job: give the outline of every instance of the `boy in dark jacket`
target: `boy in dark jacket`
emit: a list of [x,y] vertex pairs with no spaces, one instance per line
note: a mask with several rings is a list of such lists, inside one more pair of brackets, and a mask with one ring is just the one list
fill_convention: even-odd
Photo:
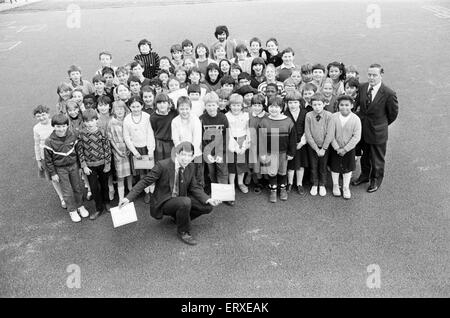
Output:
[[77,142],[77,136],[68,129],[69,125],[69,120],[67,116],[63,114],[57,114],[52,117],[51,123],[54,128],[54,131],[45,142],[44,151],[45,164],[53,181],[59,182],[62,190],[64,201],[66,202],[68,211],[73,222],[80,222],[82,217],[88,217],[89,213],[82,204],[82,194],[77,156],[75,149]]

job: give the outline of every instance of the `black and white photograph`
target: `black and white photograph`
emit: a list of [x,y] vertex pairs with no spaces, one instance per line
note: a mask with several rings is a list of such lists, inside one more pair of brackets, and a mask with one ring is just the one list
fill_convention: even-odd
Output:
[[0,0],[1,117],[0,134],[1,177],[0,246],[0,298],[114,298],[165,299],[164,308],[176,314],[277,313],[276,299],[335,298],[448,298],[450,294],[450,75],[450,2],[435,0],[204,0]]

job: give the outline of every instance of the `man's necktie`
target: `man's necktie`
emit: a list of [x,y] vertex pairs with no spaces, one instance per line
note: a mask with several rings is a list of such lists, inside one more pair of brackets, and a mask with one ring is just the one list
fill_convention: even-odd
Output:
[[178,189],[178,196],[187,196],[186,188],[185,184],[184,175],[184,168],[182,167],[181,166],[178,170],[178,180],[179,184]]
[[371,86],[369,86],[369,89],[367,94],[368,98],[368,105],[370,105],[372,101],[372,95],[373,87]]

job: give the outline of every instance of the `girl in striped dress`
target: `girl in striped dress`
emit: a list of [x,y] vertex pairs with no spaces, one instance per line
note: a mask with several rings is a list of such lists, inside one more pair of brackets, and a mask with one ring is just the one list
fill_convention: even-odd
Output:
[[132,182],[131,169],[129,159],[129,151],[126,146],[123,135],[123,121],[128,111],[127,107],[123,101],[115,101],[113,104],[113,113],[114,117],[109,121],[107,128],[107,137],[110,142],[113,155],[113,161],[117,178],[117,184],[119,199],[121,201],[124,197],[124,181],[126,178],[128,191],[130,191],[132,187]]

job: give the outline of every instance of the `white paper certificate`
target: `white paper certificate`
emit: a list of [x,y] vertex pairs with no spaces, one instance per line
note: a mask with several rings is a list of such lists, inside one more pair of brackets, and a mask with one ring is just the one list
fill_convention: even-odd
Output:
[[135,208],[133,202],[126,204],[124,207],[120,208],[118,206],[110,209],[114,228],[131,223],[137,221],[137,217]]
[[235,189],[234,185],[230,184],[225,184],[211,183],[211,198],[216,200],[225,201],[235,201]]

